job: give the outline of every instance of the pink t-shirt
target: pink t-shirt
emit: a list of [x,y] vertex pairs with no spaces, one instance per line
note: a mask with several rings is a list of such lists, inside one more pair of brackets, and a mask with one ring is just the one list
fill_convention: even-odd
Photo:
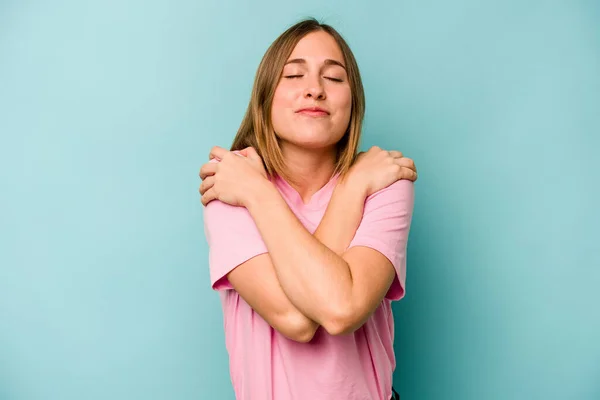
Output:
[[[320,327],[310,343],[300,343],[289,339],[277,332],[240,297],[227,280],[227,274],[237,266],[253,257],[268,251],[249,212],[243,207],[234,207],[218,201],[209,202],[204,213],[205,231],[210,250],[209,257],[211,286],[220,293],[223,308],[226,345],[229,355],[231,378],[237,400],[387,400],[391,398],[392,374],[396,364],[393,347],[394,323],[390,301],[401,299],[404,295],[406,268],[406,248],[414,201],[413,182],[402,180],[370,196],[366,201],[362,220],[350,246],[367,246],[380,252],[391,261],[396,271],[396,278],[384,300],[363,326],[352,334],[333,336]],[[283,179],[277,177],[272,180],[291,209],[309,232],[314,233],[325,212],[337,180],[333,178],[313,196],[308,204],[304,204],[299,194]]]

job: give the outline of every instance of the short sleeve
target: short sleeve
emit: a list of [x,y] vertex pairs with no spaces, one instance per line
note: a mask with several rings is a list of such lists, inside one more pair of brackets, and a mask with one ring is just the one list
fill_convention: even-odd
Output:
[[211,286],[214,290],[222,290],[233,289],[227,278],[227,274],[244,262],[260,254],[267,253],[266,246],[251,216],[245,207],[232,206],[217,200],[212,200],[204,209],[204,229],[209,248],[209,263]]
[[396,271],[396,277],[385,297],[391,300],[398,300],[404,297],[405,291],[406,269],[406,258],[407,244],[414,203],[414,183],[407,180],[400,180],[386,188],[368,197],[366,201],[361,222],[349,247],[364,246],[371,248],[381,253],[389,259]]

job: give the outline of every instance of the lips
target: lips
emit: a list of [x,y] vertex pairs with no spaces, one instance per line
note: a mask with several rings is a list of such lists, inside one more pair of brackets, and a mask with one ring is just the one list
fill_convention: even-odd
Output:
[[298,114],[315,117],[325,116],[329,115],[329,112],[321,108],[317,107],[307,107],[309,108],[304,108],[297,111]]

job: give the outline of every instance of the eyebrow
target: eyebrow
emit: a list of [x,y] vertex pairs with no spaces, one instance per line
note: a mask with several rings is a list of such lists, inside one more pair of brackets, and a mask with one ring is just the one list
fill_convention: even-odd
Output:
[[[340,62],[336,60],[332,59],[326,59],[324,62],[325,65],[336,65],[346,69],[346,67]],[[285,65],[294,63],[295,64],[306,64],[306,60],[301,58],[295,58],[297,59],[293,59],[286,61]]]

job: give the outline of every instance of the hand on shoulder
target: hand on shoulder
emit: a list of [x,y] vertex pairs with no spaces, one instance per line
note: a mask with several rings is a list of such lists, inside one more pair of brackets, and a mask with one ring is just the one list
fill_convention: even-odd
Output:
[[210,160],[201,167],[199,175],[202,180],[199,190],[202,204],[206,206],[211,200],[218,200],[234,206],[245,206],[249,195],[261,185],[268,178],[261,158],[255,150],[251,147],[238,151],[232,152],[220,147],[214,146],[209,155]]
[[383,189],[400,180],[417,181],[417,172],[415,164],[413,160],[404,156],[400,151],[387,151],[373,145],[367,152],[360,152],[356,161],[349,171],[349,175],[352,179],[365,187],[367,197]]

